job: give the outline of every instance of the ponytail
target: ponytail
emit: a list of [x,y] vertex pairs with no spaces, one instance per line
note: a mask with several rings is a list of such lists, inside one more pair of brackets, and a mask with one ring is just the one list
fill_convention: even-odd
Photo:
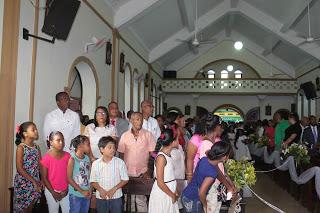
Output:
[[229,143],[222,141],[218,142],[216,142],[207,153],[207,157],[211,160],[218,160],[225,156],[228,156],[231,152],[231,145]]
[[25,138],[24,139],[24,134],[22,133],[26,132],[30,125],[32,125],[36,126],[33,122],[29,121],[23,123],[22,124],[17,126],[16,129],[16,137],[15,144],[18,146]]

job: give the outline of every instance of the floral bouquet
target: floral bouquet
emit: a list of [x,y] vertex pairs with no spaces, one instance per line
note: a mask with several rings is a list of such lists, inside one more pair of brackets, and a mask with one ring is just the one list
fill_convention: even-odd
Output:
[[293,156],[294,159],[297,165],[305,164],[309,164],[310,162],[310,157],[308,154],[308,150],[306,146],[300,144],[293,143],[292,145],[287,148],[284,152],[285,157]]
[[258,138],[255,134],[251,134],[248,136],[249,142],[252,142],[256,144],[257,142],[258,144]]
[[269,144],[269,137],[265,135],[259,138],[257,144],[258,142],[258,147],[262,147],[270,145]]
[[242,188],[246,185],[251,186],[255,184],[256,180],[255,167],[254,169],[253,162],[249,162],[246,160],[237,161],[232,159],[229,159],[225,164],[225,166],[227,173],[238,189]]

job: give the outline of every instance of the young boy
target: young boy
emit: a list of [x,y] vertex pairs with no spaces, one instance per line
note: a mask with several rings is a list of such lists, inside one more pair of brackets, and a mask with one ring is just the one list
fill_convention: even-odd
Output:
[[114,156],[116,151],[116,142],[112,137],[108,136],[109,137],[103,137],[99,140],[98,144],[102,157],[93,162],[91,172],[90,180],[91,184],[96,190],[96,196],[97,200],[96,202],[97,212],[100,213],[110,212],[115,213],[123,213],[122,191],[122,187],[128,183],[129,178],[127,172],[126,166],[123,160]]

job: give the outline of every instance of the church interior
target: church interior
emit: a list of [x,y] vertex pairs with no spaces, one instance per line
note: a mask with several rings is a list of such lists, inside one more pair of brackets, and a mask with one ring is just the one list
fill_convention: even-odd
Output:
[[[97,106],[106,106],[113,101],[118,104],[120,114],[125,120],[128,111],[141,111],[143,100],[150,100],[153,106],[153,116],[176,113],[194,121],[208,114],[219,116],[224,124],[246,124],[272,120],[278,112],[288,115],[296,112],[300,120],[314,116],[320,123],[320,0],[151,0],[0,0],[0,95],[1,99],[0,109],[1,119],[0,138],[0,212],[12,212],[14,178],[17,172],[15,138],[17,125],[29,120],[36,124],[39,132],[38,144],[43,157],[47,150],[44,139],[43,130],[46,114],[56,108],[56,94],[64,90],[70,97],[70,110],[79,111],[89,119],[95,119]],[[309,164],[300,166],[287,160],[288,169],[277,170],[277,160],[267,161],[273,157],[269,149],[248,145],[255,166],[257,181],[249,190],[250,197],[242,197],[241,212],[253,213],[258,212],[320,212],[320,156],[319,145],[316,157],[312,156]],[[301,174],[311,168],[313,173],[307,181],[302,180]]]

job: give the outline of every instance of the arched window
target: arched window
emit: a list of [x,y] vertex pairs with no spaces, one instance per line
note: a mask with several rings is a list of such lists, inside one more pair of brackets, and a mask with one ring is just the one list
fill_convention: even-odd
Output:
[[208,78],[215,78],[215,71],[214,70],[210,70],[207,72]]
[[239,78],[237,79],[242,78],[242,71],[238,70],[237,70],[233,73],[235,74],[235,78]]
[[138,107],[140,111],[140,106],[141,102],[145,99],[144,95],[145,97],[145,85],[144,80],[142,80],[140,81],[139,94],[139,103]]
[[228,77],[228,71],[224,70],[222,70],[221,73],[221,79],[229,78]]
[[157,95],[156,86],[154,83],[152,93],[152,102],[154,107],[153,114],[154,112],[153,116],[155,116],[157,113]]
[[133,88],[133,111],[138,111],[138,96],[139,90],[138,92],[139,87],[138,89],[139,85],[139,75],[137,70],[135,70],[134,73]]
[[125,98],[124,96],[125,102],[125,113],[127,113],[131,108],[131,71],[130,66],[128,63],[125,69],[124,78],[124,90]]

